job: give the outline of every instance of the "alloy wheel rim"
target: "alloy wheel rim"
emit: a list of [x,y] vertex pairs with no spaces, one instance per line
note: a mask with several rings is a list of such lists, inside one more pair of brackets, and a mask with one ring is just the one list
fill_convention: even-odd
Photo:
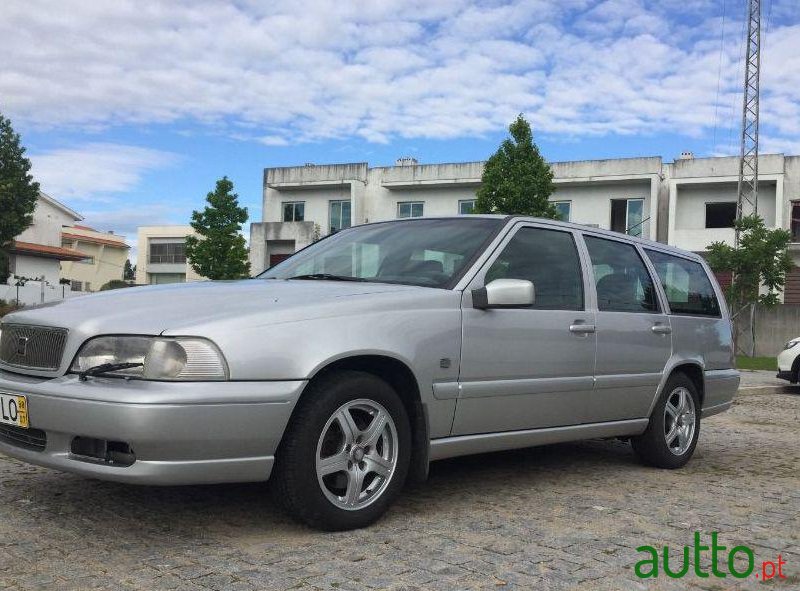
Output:
[[667,446],[671,453],[678,456],[685,454],[691,445],[694,437],[696,426],[696,414],[694,400],[690,392],[685,387],[678,387],[671,392],[666,403],[664,413],[664,435]]
[[338,508],[351,511],[363,509],[377,500],[385,491],[394,474],[398,457],[398,439],[396,426],[390,414],[381,404],[369,399],[357,399],[344,404],[335,411],[325,424],[318,442],[316,454],[316,471],[319,484],[326,498]]

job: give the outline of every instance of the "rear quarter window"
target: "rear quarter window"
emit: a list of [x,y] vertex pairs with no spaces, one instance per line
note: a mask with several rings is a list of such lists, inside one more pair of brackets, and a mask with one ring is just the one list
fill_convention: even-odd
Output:
[[672,313],[698,316],[721,317],[719,303],[711,281],[704,268],[700,263],[654,250],[644,249],[655,268],[665,292]]

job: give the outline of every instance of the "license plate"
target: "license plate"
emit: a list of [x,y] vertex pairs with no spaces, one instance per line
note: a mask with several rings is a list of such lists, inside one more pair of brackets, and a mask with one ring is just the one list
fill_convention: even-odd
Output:
[[0,393],[0,423],[6,424],[23,428],[29,428],[28,409],[26,396],[20,395],[12,395],[4,393]]

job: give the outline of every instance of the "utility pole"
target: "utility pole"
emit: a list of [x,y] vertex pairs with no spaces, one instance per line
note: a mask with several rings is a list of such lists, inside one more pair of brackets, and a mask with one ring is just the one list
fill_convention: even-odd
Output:
[[[746,45],[743,101],[739,172],[737,194],[737,221],[746,215],[756,214],[758,203],[758,153],[759,131],[759,104],[761,9],[761,0],[748,0],[748,23]],[[739,230],[735,235],[735,245],[739,244]]]

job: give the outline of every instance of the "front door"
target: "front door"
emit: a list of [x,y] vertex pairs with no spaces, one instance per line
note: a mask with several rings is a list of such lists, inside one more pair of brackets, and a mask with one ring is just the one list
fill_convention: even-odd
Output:
[[[569,230],[554,229],[533,224],[522,224],[512,231],[465,291],[462,301],[463,334],[459,393],[453,429],[455,435],[517,430],[585,423],[587,404],[592,393],[596,342],[594,330],[594,313],[586,309],[587,288],[574,233]],[[471,306],[471,290],[499,278],[529,279],[534,284],[535,304],[529,308],[479,310]]]
[[595,374],[595,390],[589,409],[592,422],[641,418],[647,416],[672,350],[670,318],[662,311],[654,281],[637,248],[632,243],[586,234],[584,238],[592,265],[598,310],[596,316],[597,342],[597,356]]

